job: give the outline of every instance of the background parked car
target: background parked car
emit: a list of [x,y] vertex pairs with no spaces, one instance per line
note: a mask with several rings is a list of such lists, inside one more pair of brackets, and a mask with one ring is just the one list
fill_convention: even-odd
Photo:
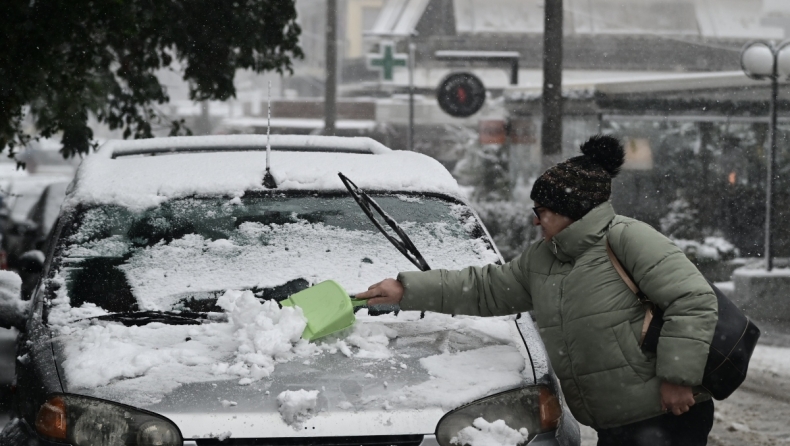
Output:
[[[35,210],[37,203],[42,200],[41,206],[53,206],[58,199],[62,199],[65,186],[70,181],[70,177],[61,175],[33,175],[21,177],[8,181],[7,192],[4,202],[8,211],[8,219],[6,223],[2,244],[7,256],[8,269],[18,270],[21,255],[33,248],[45,238],[47,229],[44,225],[48,223],[51,227],[52,222],[46,219],[52,217],[51,210],[48,215],[45,209]],[[57,183],[61,186],[49,190],[44,197],[44,192],[52,183]],[[37,220],[30,220],[31,215]]]
[[61,206],[65,198],[70,181],[58,181],[46,186],[37,200],[28,212],[25,221],[29,223],[34,230],[28,232],[28,236],[24,239],[21,248],[21,253],[33,250],[46,250],[46,245],[47,239],[58,217]]

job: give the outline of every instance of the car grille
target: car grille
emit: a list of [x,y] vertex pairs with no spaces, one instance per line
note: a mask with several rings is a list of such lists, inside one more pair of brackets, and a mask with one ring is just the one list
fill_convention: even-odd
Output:
[[[199,446],[211,446],[215,445],[230,446],[419,446],[423,439],[423,435],[404,435],[402,436],[375,436],[353,437],[321,437],[281,438],[248,439],[242,438],[230,438],[223,441],[216,439],[196,439],[191,441]],[[184,443],[190,444],[190,440]]]

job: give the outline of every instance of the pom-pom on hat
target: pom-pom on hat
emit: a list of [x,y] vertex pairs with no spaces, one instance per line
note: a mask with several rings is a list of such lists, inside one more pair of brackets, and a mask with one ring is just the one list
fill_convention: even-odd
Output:
[[618,174],[625,159],[625,153],[622,143],[615,137],[603,135],[595,135],[581,145],[582,155],[571,158],[548,169],[535,181],[530,196],[533,201],[573,220],[579,220],[596,206],[608,200],[611,194],[611,180]]

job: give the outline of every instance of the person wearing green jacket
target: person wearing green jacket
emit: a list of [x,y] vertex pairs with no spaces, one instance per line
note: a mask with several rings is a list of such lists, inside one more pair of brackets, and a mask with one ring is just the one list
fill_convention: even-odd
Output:
[[[385,279],[355,297],[369,299],[371,304],[399,304],[401,309],[481,316],[497,316],[531,311],[568,405],[576,420],[597,430],[600,445],[705,445],[714,420],[712,398],[700,386],[711,340],[718,319],[716,295],[699,271],[671,241],[645,223],[615,214],[610,201],[611,182],[624,162],[624,149],[619,140],[610,136],[595,135],[581,146],[582,153],[550,168],[535,181],[530,195],[534,202],[534,224],[542,229],[543,237],[511,262],[451,271],[401,272],[396,279]],[[619,261],[650,300],[664,312],[664,322],[656,353],[643,351],[639,344],[645,309],[616,272],[606,253],[607,240]]]

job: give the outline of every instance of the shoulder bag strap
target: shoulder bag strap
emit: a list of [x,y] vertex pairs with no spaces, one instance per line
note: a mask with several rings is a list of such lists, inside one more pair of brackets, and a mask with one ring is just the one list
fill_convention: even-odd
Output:
[[617,258],[614,253],[609,242],[608,237],[606,237],[606,248],[607,254],[616,271],[626,285],[636,296],[646,309],[645,316],[642,327],[640,341],[640,347],[645,339],[648,329],[653,318],[653,305],[641,291],[631,278]]

